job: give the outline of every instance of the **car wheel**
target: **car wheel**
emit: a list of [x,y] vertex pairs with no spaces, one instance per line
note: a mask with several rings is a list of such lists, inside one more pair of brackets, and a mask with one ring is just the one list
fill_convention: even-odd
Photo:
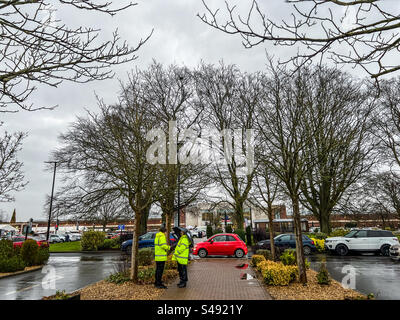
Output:
[[235,257],[238,258],[243,258],[244,255],[244,251],[241,249],[237,249],[235,252]]
[[383,245],[380,250],[381,254],[384,256],[389,256],[389,252],[390,246],[388,245]]
[[309,246],[305,246],[303,247],[304,255],[310,255],[311,253],[311,248]]
[[348,250],[349,251],[347,246],[343,244],[339,244],[336,248],[336,251],[340,256],[344,256],[348,254]]
[[198,252],[198,256],[201,258],[205,258],[207,255],[207,251],[204,249],[200,249]]
[[125,253],[131,255],[132,251],[132,246],[130,245],[126,247]]

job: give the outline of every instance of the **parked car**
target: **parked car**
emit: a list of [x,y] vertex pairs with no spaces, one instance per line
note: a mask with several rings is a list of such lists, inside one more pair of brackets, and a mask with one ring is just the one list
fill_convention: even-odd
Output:
[[63,241],[61,242],[65,242],[66,241],[65,234],[61,233],[57,233],[58,237]]
[[347,255],[350,251],[359,252],[370,252],[379,253],[385,256],[389,256],[391,246],[399,244],[398,238],[394,236],[391,231],[381,230],[377,230],[357,229],[351,231],[343,237],[333,237],[325,239],[325,249],[343,256]]
[[72,232],[68,233],[68,234],[70,238],[69,240],[72,241],[80,241],[81,239],[81,234],[77,232]]
[[[12,237],[13,245],[14,248],[18,247],[22,247],[23,244],[25,240],[25,236],[23,236],[19,235],[21,236],[16,236]],[[32,239],[36,241],[39,247],[47,247],[49,246],[49,242],[48,244],[47,240],[37,237],[32,237],[28,236],[28,239]]]
[[191,232],[193,238],[203,238],[206,234],[207,233],[203,230],[199,228],[195,228],[189,231]]
[[49,243],[59,243],[63,242],[63,241],[59,235],[55,234],[50,234],[49,237]]
[[397,261],[399,261],[400,259],[400,244],[394,244],[396,245],[392,245],[389,251],[390,256],[392,260]]
[[[274,243],[275,247],[277,247],[282,250],[292,248],[296,248],[295,234],[280,234],[274,238]],[[304,234],[302,237],[304,253],[305,255],[309,255],[316,251],[317,251],[314,241]],[[256,244],[255,249],[265,249],[270,250],[271,248],[269,239],[260,241]]]
[[227,256],[234,256],[238,258],[241,258],[248,254],[248,250],[246,244],[240,238],[237,234],[229,233],[217,234],[211,237],[206,241],[198,243],[195,246],[193,252],[194,255],[198,255],[200,258],[204,258],[209,255],[212,256],[218,255]]
[[[144,248],[153,248],[154,246],[154,240],[157,233],[158,232],[152,231],[151,231],[139,237],[139,249]],[[129,254],[131,253],[132,249],[132,239],[131,239],[124,241],[121,245],[121,250]],[[171,231],[170,236],[170,240],[172,245],[176,242],[176,238],[175,238],[173,233]]]

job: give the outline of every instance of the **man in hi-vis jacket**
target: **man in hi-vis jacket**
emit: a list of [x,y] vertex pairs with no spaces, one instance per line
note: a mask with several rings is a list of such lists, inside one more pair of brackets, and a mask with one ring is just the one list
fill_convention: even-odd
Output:
[[168,252],[170,250],[170,246],[167,244],[167,240],[165,235],[166,229],[165,225],[163,223],[160,228],[158,233],[157,233],[154,241],[155,251],[156,270],[155,277],[155,287],[164,289],[168,288],[162,283],[162,277]]
[[[189,258],[189,251],[190,241],[187,235],[187,230],[179,227],[175,227],[174,232],[178,235],[179,239],[174,252],[172,259],[173,261],[177,261],[178,265],[178,269],[180,281],[177,287],[182,288],[186,287],[186,284],[188,280],[187,273],[187,266]],[[181,236],[181,230],[184,233]]]

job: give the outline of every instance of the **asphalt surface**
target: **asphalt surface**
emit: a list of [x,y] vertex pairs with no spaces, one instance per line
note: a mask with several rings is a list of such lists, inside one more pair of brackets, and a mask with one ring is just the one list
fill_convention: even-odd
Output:
[[400,299],[400,262],[394,262],[389,257],[369,255],[356,255],[343,257],[339,256],[312,255],[307,257],[311,264],[311,268],[318,271],[322,259],[326,259],[327,268],[332,278],[346,285],[353,285],[357,291],[366,294],[373,293],[376,300],[396,300]]
[[121,258],[121,252],[111,252],[109,253],[52,253],[49,260],[48,265],[41,270],[1,279],[0,280],[0,300],[38,300],[45,296],[49,296],[55,294],[57,290],[61,291],[64,290],[68,293],[79,289],[90,284],[104,279],[115,271],[116,265]]

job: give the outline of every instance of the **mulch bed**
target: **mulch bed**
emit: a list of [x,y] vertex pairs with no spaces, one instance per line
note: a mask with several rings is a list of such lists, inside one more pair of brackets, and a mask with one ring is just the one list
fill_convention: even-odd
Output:
[[126,282],[122,284],[116,284],[107,282],[103,280],[92,285],[90,285],[80,290],[81,297],[79,298],[82,300],[153,300],[157,299],[165,291],[162,289],[157,289],[151,284],[141,285],[130,282]]
[[[298,282],[294,282],[287,286],[270,286],[263,284],[263,286],[274,300],[342,300],[367,299],[367,297],[359,292],[351,289],[346,289],[338,282],[332,279],[330,285],[320,285],[317,281],[317,272],[310,269],[307,272],[307,287]],[[261,276],[258,272],[257,275],[261,283],[263,282]]]

